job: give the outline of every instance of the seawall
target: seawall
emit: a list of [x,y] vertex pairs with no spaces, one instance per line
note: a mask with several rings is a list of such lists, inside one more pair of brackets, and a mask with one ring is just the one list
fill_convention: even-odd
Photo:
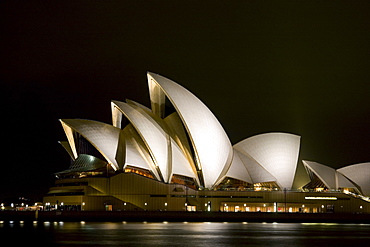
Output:
[[304,223],[361,223],[370,224],[370,214],[353,214],[331,213],[262,213],[258,213],[210,212],[189,212],[167,211],[117,211],[113,212],[77,211],[38,211],[37,213],[34,211],[23,212],[19,211],[0,211],[0,221],[65,221],[116,222],[122,221],[133,222],[161,222],[165,221],[172,222],[255,222],[264,222],[295,223],[299,222]]

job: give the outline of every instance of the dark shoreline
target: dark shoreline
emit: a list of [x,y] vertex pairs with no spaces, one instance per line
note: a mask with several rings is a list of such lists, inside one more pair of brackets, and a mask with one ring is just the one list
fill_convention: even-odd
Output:
[[257,213],[212,212],[189,212],[167,211],[127,211],[105,212],[83,211],[41,211],[37,212],[33,211],[24,212],[18,211],[0,211],[0,221],[39,221],[43,222],[48,221],[67,221],[76,222],[80,221],[93,222],[118,222],[122,221],[131,222],[162,222],[164,221],[173,222],[258,222],[299,223],[355,223],[370,224],[370,214],[353,214],[331,213]]

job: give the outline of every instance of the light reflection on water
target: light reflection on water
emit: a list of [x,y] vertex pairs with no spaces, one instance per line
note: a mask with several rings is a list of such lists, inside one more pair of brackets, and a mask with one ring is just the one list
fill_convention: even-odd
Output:
[[173,223],[169,222],[155,223],[132,223],[128,222],[114,223],[68,222],[17,222],[0,222],[0,230],[1,242],[10,242],[16,246],[23,244],[37,244],[41,246],[154,246],[210,246],[214,247],[223,246],[311,246],[368,246],[370,242],[370,224],[359,224],[287,223],[229,223],[225,222],[217,223],[206,222],[202,223]]

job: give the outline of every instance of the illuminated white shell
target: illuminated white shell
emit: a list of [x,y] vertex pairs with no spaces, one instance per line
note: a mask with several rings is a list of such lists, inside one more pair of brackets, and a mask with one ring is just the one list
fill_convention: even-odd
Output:
[[243,154],[250,157],[271,174],[275,178],[278,185],[282,188],[291,189],[293,184],[297,164],[300,145],[300,136],[284,133],[267,133],[250,137],[234,145],[234,148]]
[[186,89],[174,82],[166,78],[156,74],[148,73],[148,80],[152,107],[152,111],[160,117],[164,117],[164,110],[165,98],[167,97],[175,108],[189,136],[194,151],[196,168],[201,170],[202,178],[204,182],[204,187],[211,188],[225,175],[230,166],[233,154],[232,147],[229,139],[223,128],[217,119],[213,114],[199,99]]
[[340,173],[361,187],[362,193],[366,196],[370,197],[370,162],[366,162],[368,163],[364,163],[356,164],[344,167],[337,170]]
[[73,138],[69,129],[73,129],[75,131],[79,133],[91,143],[104,157],[111,165],[115,170],[119,169],[119,166],[115,158],[117,150],[120,132],[121,130],[111,125],[95,121],[90,120],[74,119],[64,119],[60,120],[65,131],[70,145],[75,155],[77,155],[76,150],[75,144]]

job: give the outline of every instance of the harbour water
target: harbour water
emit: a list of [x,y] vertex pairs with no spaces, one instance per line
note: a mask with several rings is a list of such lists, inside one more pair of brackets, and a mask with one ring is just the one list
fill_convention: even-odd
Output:
[[1,244],[6,243],[10,246],[17,246],[34,244],[38,246],[210,246],[214,247],[223,246],[307,246],[370,246],[370,224],[300,223],[250,223],[246,222],[234,223],[221,222],[181,223],[164,222],[158,223],[100,222],[39,222],[5,221],[0,223],[0,232]]

